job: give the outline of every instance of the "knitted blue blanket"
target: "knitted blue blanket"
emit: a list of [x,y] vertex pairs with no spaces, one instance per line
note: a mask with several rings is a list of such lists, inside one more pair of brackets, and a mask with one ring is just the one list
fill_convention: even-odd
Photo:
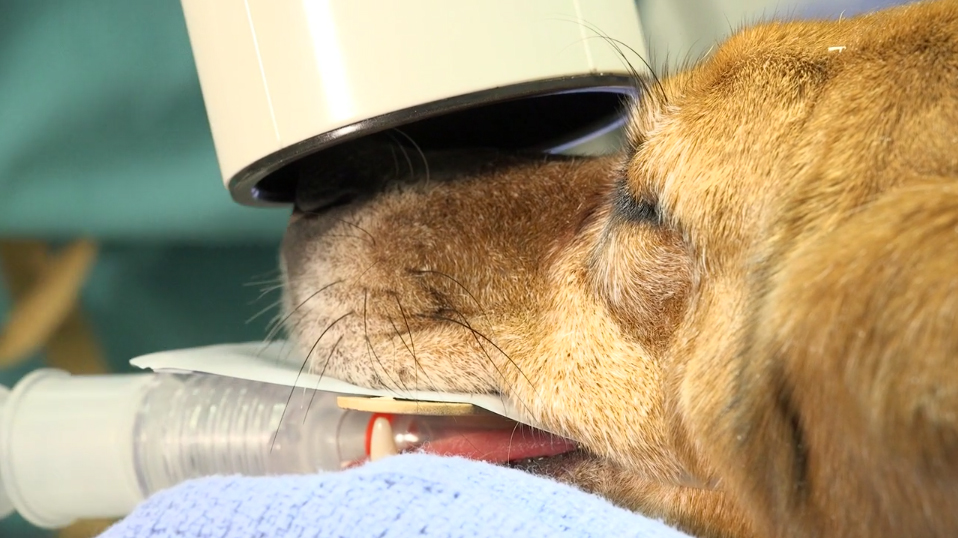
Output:
[[153,495],[123,520],[102,534],[100,538],[246,538],[406,537],[415,536],[450,537],[615,537],[678,538],[687,536],[663,524],[616,507],[600,498],[558,483],[515,470],[461,459],[414,454],[397,456],[343,472],[301,476],[259,477],[215,477],[193,480]]

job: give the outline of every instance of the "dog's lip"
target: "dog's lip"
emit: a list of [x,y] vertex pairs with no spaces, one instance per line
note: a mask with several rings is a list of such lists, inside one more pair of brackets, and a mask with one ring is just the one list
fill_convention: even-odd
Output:
[[557,479],[569,474],[574,467],[580,464],[598,458],[580,447],[574,450],[550,456],[527,458],[505,462],[503,466],[525,472],[534,475]]

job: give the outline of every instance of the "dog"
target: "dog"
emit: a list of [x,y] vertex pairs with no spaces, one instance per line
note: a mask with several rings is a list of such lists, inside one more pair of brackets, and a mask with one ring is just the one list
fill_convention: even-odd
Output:
[[302,181],[281,253],[287,333],[308,358],[310,370],[366,386],[502,394],[535,424],[579,443],[575,453],[528,464],[531,471],[566,481],[702,537],[957,536],[958,525],[958,1],[947,0],[909,5],[842,20],[767,23],[738,32],[692,69],[658,80],[647,80],[632,112],[627,147],[621,155],[592,158],[547,157],[484,151],[436,152],[397,167],[397,145],[372,142],[356,156],[352,195],[334,195],[321,180]]

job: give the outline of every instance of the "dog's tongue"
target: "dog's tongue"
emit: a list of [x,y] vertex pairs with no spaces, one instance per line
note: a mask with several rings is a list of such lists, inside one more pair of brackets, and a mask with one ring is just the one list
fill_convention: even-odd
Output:
[[367,454],[376,460],[376,455],[412,451],[444,456],[456,456],[493,463],[503,463],[533,458],[549,457],[575,450],[577,446],[573,441],[497,416],[475,417],[454,417],[399,415],[377,415],[370,423],[367,440]]
[[518,460],[553,456],[575,450],[576,446],[573,441],[539,430],[524,427],[511,430],[467,431],[425,442],[420,449],[427,453],[445,456],[458,456],[470,459],[495,463],[503,463]]

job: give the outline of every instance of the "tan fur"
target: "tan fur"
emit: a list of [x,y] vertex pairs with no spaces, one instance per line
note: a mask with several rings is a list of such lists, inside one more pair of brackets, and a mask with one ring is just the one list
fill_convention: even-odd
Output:
[[[289,333],[310,356],[312,370],[367,385],[502,393],[543,427],[577,440],[590,455],[546,472],[704,536],[958,536],[958,142],[958,1],[914,5],[844,21],[770,24],[741,31],[695,69],[651,86],[636,110],[627,157],[510,162],[452,181],[433,180],[400,186],[370,201],[294,219],[283,247]],[[655,207],[660,220],[627,218],[630,209]]]

